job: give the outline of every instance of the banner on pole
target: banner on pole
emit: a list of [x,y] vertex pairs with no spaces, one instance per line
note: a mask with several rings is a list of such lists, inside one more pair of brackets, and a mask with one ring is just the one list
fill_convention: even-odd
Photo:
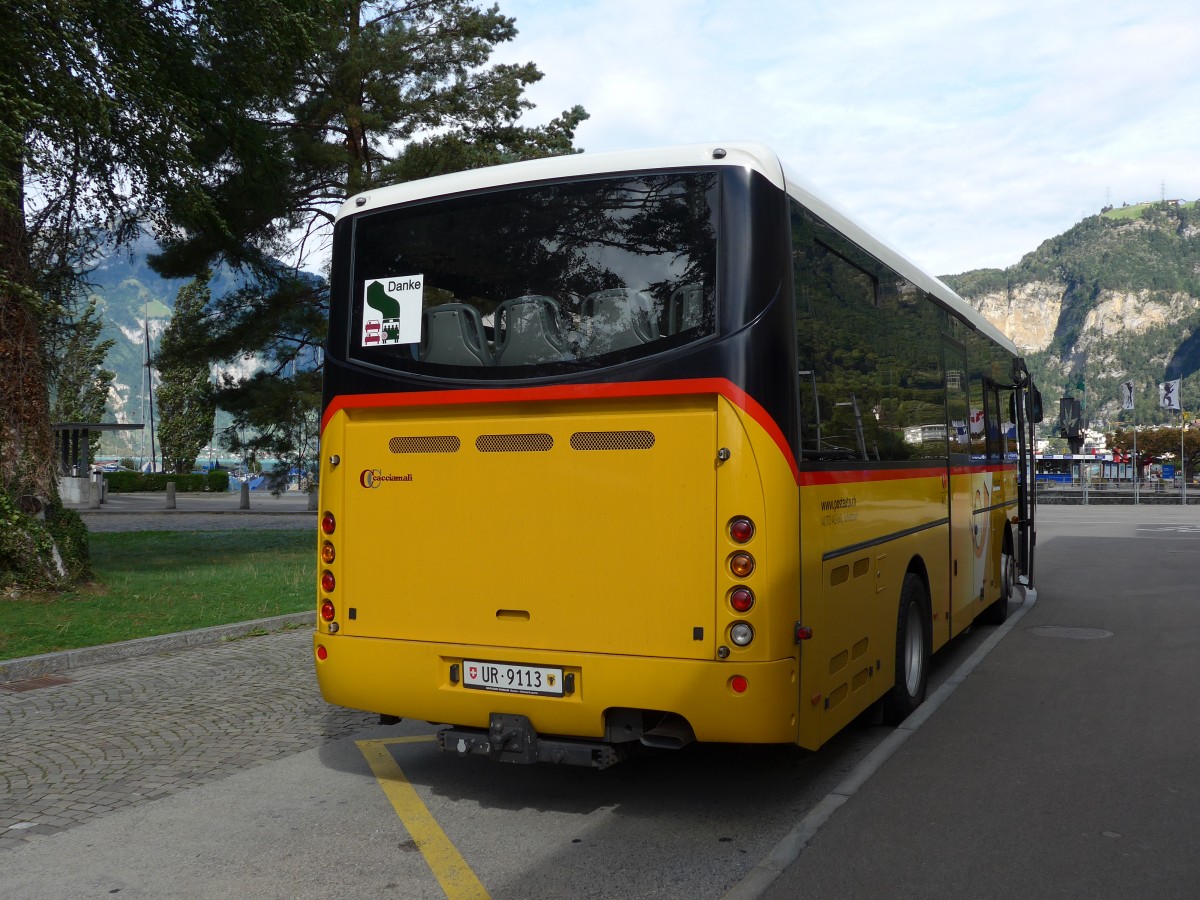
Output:
[[1134,409],[1134,393],[1135,389],[1134,382],[1131,380],[1121,383],[1121,391],[1122,407],[1125,411]]
[[1159,384],[1160,402],[1160,407],[1175,410],[1177,411],[1181,409],[1180,396],[1181,379],[1174,380]]

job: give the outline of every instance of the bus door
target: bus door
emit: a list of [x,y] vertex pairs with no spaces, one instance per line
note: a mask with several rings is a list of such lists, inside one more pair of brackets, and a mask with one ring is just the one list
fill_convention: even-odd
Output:
[[943,638],[953,637],[969,624],[973,617],[972,613],[974,570],[974,549],[972,537],[974,510],[973,477],[970,466],[971,429],[969,395],[969,378],[965,346],[947,337],[942,340],[945,363],[949,448],[949,567],[949,598],[932,598],[934,646],[938,646]]

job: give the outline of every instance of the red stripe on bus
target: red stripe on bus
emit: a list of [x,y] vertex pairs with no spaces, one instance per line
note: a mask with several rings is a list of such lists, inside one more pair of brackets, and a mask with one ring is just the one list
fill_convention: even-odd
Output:
[[[913,469],[881,469],[834,471],[806,471],[800,474],[800,486],[847,484],[903,480],[908,479],[944,477],[947,473],[946,467],[926,467]],[[949,470],[949,475],[956,476],[1015,470],[1015,464],[984,464],[979,466],[954,467]]]
[[348,395],[340,395],[333,398],[323,414],[321,432],[339,410],[394,407],[413,407],[605,398],[654,397],[699,394],[719,394],[749,415],[770,435],[787,461],[797,484],[801,482],[799,469],[786,439],[777,423],[757,401],[726,378],[703,378],[670,381],[574,384],[519,388],[476,389]]
[[939,478],[946,474],[944,468],[924,468],[920,469],[889,469],[830,471],[806,471],[801,474],[799,483],[803,486],[845,484],[923,478]]

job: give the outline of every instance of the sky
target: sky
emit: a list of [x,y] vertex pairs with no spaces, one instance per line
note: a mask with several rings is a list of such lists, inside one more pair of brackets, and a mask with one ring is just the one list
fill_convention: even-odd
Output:
[[809,184],[934,276],[986,267],[1005,268],[1103,206],[1163,199],[1200,200],[1200,4],[1193,0],[925,0],[916,4],[880,0],[495,0],[504,14],[515,18],[519,36],[496,50],[492,62],[535,62],[545,76],[526,93],[536,106],[527,121],[543,123],[578,103],[592,115],[576,132],[576,146],[593,151],[752,139],[767,144]]

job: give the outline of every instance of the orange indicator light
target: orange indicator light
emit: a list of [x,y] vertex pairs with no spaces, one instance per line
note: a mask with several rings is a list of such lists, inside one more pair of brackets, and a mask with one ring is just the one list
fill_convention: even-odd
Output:
[[755,562],[753,557],[747,553],[739,553],[731,557],[729,564],[732,572],[737,576],[743,578],[747,577],[752,574],[755,568]]

